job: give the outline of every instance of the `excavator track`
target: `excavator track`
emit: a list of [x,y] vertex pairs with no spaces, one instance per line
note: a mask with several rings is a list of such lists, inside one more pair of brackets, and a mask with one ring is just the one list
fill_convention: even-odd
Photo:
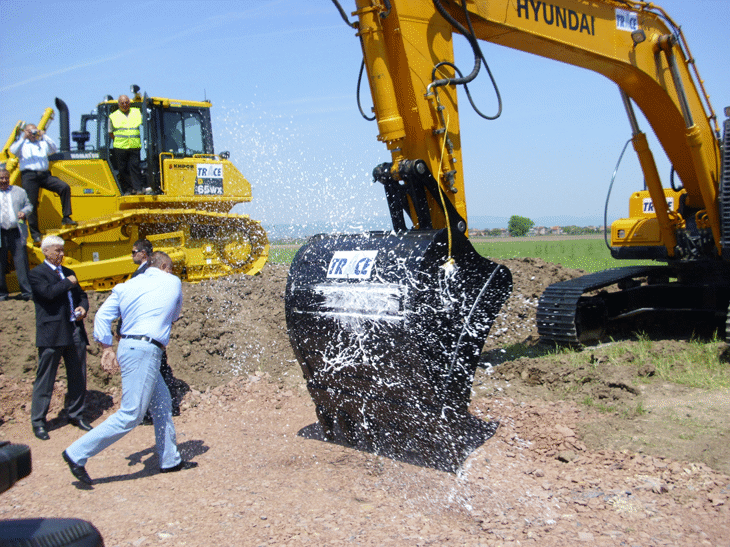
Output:
[[650,312],[660,312],[666,325],[676,324],[680,313],[696,314],[712,321],[721,318],[726,320],[730,298],[730,271],[725,263],[717,261],[708,261],[704,263],[677,263],[661,266],[636,266],[612,269],[553,284],[546,289],[538,302],[537,318],[538,332],[542,341],[563,345],[586,345],[596,343],[605,338],[610,323],[622,324],[626,318]]
[[607,270],[550,285],[543,293],[538,303],[537,318],[538,332],[542,340],[562,345],[580,345],[595,341],[600,338],[608,320],[608,313],[601,301],[587,301],[584,296],[585,293],[598,290],[612,285],[663,272],[666,268],[662,266],[638,266]]
[[[115,213],[101,219],[82,222],[78,225],[51,232],[67,241],[67,262],[76,272],[82,287],[97,290],[107,290],[127,279],[135,267],[126,252],[121,256],[99,256],[100,252],[111,247],[128,250],[137,238],[145,237],[151,240],[156,250],[167,252],[173,260],[177,272],[184,281],[194,282],[234,274],[256,274],[262,269],[268,257],[269,243],[265,231],[259,222],[251,220],[248,216],[188,209],[149,209],[141,208]],[[102,245],[112,237],[117,244],[123,238],[129,239],[129,245]],[[41,261],[40,249],[32,248]]]

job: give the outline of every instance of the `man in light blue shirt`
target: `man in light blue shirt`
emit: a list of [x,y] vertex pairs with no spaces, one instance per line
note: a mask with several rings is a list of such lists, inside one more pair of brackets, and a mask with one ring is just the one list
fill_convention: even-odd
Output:
[[[182,306],[182,293],[181,282],[172,272],[172,261],[166,253],[155,252],[150,259],[150,265],[146,272],[113,288],[112,293],[97,312],[94,322],[94,337],[103,347],[101,363],[103,369],[111,373],[120,368],[122,376],[122,398],[119,410],[99,425],[69,446],[62,455],[74,476],[88,485],[93,482],[84,468],[87,460],[124,436],[141,422],[148,407],[153,418],[158,459],[161,472],[169,472],[196,467],[198,463],[183,461],[177,449],[175,428],[172,419],[171,397],[159,370],[160,358],[169,340],[171,325],[179,316]],[[116,356],[113,347],[112,321],[122,317],[121,338]]]

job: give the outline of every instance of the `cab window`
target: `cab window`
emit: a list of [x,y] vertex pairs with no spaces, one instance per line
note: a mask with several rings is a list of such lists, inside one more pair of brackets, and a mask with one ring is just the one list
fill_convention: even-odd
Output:
[[177,112],[165,112],[163,118],[163,151],[172,153],[177,156],[190,156],[205,153],[202,121],[198,113],[192,112],[179,111]]

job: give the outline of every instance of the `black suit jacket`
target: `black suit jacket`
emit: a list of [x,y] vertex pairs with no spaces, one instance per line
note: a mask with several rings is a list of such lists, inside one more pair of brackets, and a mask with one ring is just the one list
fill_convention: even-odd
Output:
[[[80,305],[88,312],[89,307],[88,298],[85,292],[77,285],[68,280],[68,276],[76,275],[72,270],[62,266],[63,275],[67,278],[62,280],[56,272],[44,262],[30,271],[29,278],[32,290],[36,316],[36,346],[41,347],[53,347],[73,345],[73,329],[74,323],[70,321],[71,307],[67,294],[70,289],[72,295],[74,309]],[[88,345],[88,338],[82,321],[76,321],[82,330],[84,340]]]

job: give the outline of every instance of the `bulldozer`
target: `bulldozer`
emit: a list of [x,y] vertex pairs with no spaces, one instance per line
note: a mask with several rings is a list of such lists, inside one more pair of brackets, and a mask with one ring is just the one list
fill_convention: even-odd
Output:
[[[65,264],[75,270],[81,288],[104,291],[129,278],[136,268],[129,255],[133,242],[140,238],[148,238],[156,250],[167,252],[173,260],[175,271],[184,281],[193,282],[234,274],[255,274],[263,268],[269,253],[268,237],[261,224],[245,215],[230,213],[234,205],[252,201],[251,185],[231,161],[229,152],[215,153],[209,101],[192,101],[148,96],[135,84],[132,88],[132,107],[141,109],[143,122],[142,128],[141,169],[144,186],[153,190],[143,195],[124,195],[114,160],[108,120],[119,104],[109,95],[89,114],[81,115],[79,130],[70,132],[68,107],[62,99],[56,97],[60,133],[58,151],[49,157],[49,172],[70,185],[75,226],[62,225],[61,204],[56,194],[41,189],[38,209],[39,227],[42,233],[58,235],[65,240]],[[20,184],[18,160],[9,150],[25,123],[20,120],[10,133],[0,157],[11,175],[11,184]],[[45,260],[42,253],[29,237],[27,247],[31,267]],[[46,131],[56,112],[49,106],[36,126]],[[10,290],[17,290],[17,281],[12,270],[7,280]]]
[[[391,161],[374,167],[373,179],[383,185],[393,225],[392,231],[314,236],[299,250],[291,265],[285,297],[288,331],[326,438],[343,434],[348,443],[375,446],[387,436],[407,451],[429,453],[443,449],[454,470],[470,447],[459,424],[468,420],[471,387],[483,344],[512,286],[510,270],[479,255],[469,240],[457,92],[461,87],[481,118],[495,119],[503,109],[498,87],[479,45],[481,40],[598,72],[616,84],[645,181],[629,198],[629,215],[611,225],[610,250],[614,258],[657,260],[657,265],[616,268],[550,286],[539,300],[537,315],[539,336],[549,343],[580,345],[601,341],[609,324],[619,324],[638,314],[659,313],[667,324],[686,310],[727,318],[730,292],[730,121],[725,120],[723,135],[680,27],[656,4],[630,0],[355,0],[355,11],[348,14],[338,0],[332,0],[346,24],[354,29],[364,55],[360,75],[366,72],[373,104],[372,118],[359,105],[362,116],[377,122],[379,139],[390,151]],[[494,115],[482,114],[471,100],[468,85],[485,69],[493,84],[499,107]],[[673,167],[669,187],[664,186],[634,108],[642,111]],[[471,73],[465,74],[454,64],[453,34],[465,37],[475,57]]]

